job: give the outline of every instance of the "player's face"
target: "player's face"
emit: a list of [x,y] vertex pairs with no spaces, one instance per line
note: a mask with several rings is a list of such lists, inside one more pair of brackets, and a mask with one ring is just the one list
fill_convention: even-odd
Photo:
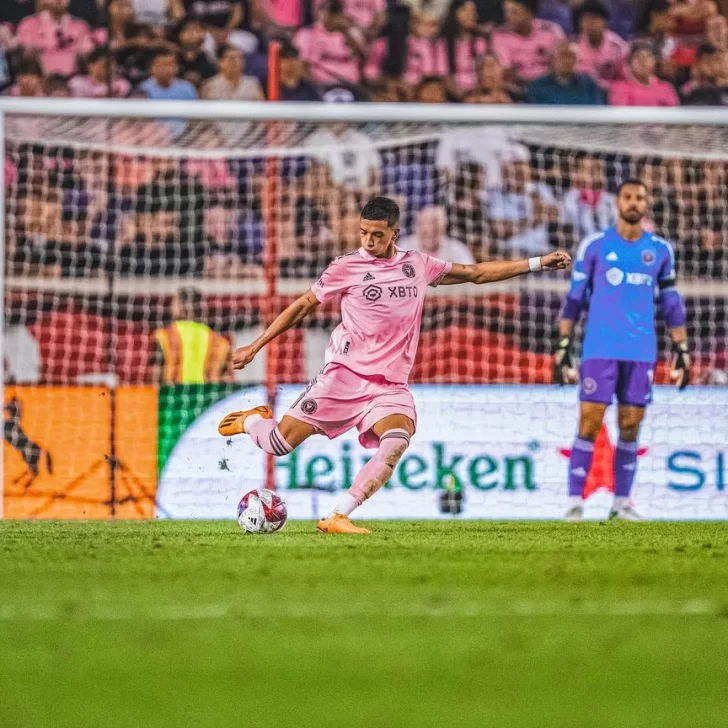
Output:
[[362,248],[375,257],[383,257],[390,253],[390,248],[398,232],[398,228],[390,227],[386,220],[368,220],[361,217],[360,224],[360,241]]
[[617,205],[619,214],[622,219],[631,224],[635,224],[646,216],[648,203],[646,187],[639,185],[625,185],[620,192],[617,201]]

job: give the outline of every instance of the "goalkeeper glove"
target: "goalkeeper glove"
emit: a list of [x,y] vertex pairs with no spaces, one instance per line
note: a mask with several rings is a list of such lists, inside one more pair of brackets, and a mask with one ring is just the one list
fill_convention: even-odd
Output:
[[573,339],[569,336],[563,336],[559,342],[554,362],[554,367],[553,376],[554,382],[560,385],[573,384],[577,382],[577,374],[573,355],[571,349]]
[[673,357],[671,367],[671,378],[676,380],[676,384],[679,390],[684,390],[688,385],[690,378],[690,360],[688,346],[686,340],[681,342],[673,342],[672,351],[673,349]]

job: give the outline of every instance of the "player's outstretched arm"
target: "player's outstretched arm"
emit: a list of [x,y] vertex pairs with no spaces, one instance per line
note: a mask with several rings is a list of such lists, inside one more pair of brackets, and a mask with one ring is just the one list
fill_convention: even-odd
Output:
[[571,264],[571,258],[568,253],[561,251],[556,251],[539,258],[524,259],[513,261],[503,260],[486,262],[468,265],[453,264],[451,270],[441,281],[439,285],[451,285],[465,283],[481,284],[505,280],[532,272],[561,270],[569,268]]
[[233,369],[240,370],[250,363],[261,349],[274,339],[304,319],[320,302],[312,292],[308,291],[293,302],[273,321],[263,334],[250,344],[236,349],[233,355]]

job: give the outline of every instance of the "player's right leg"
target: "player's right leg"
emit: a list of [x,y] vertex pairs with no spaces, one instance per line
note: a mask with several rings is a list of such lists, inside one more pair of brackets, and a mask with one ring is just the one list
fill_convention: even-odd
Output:
[[585,483],[591,469],[596,439],[601,429],[605,412],[613,397],[617,385],[618,363],[612,360],[593,359],[582,362],[580,376],[580,416],[578,432],[572,446],[569,465],[568,484],[569,505],[564,518],[569,521],[579,521],[583,516],[583,496]]
[[271,408],[267,406],[259,406],[249,410],[230,413],[221,422],[218,428],[219,433],[226,437],[245,433],[249,435],[256,446],[268,453],[277,456],[287,455],[309,437],[316,432],[316,428],[310,424],[287,415],[283,417],[280,423],[273,419],[273,413]]

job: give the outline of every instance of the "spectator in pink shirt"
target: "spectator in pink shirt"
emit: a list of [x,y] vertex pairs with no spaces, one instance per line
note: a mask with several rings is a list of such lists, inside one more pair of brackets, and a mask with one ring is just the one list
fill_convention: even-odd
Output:
[[588,0],[578,10],[579,39],[577,45],[578,70],[591,76],[606,91],[613,82],[625,78],[624,62],[629,50],[627,43],[615,33],[606,28],[610,12],[601,0]]
[[76,68],[77,58],[87,55],[94,47],[90,29],[85,21],[75,18],[68,14],[69,0],[43,0],[40,12],[24,19],[18,27],[18,43],[24,50],[38,53],[45,74],[57,73],[67,76],[72,75]]
[[517,77],[522,80],[532,80],[549,72],[549,62],[556,45],[566,38],[560,26],[550,21],[537,19],[538,7],[538,0],[504,0],[505,27],[494,32],[492,36],[492,49],[498,56],[505,67],[512,69]]
[[[364,33],[367,38],[372,39],[377,37],[384,26],[387,18],[386,5],[386,0],[342,0],[343,11]],[[319,16],[325,9],[328,0],[314,0],[315,15]]]
[[345,82],[358,85],[361,80],[361,69],[365,53],[365,40],[362,33],[348,16],[344,14],[341,0],[330,0],[320,19],[311,27],[301,29],[294,36],[293,43],[300,52],[301,59],[309,64],[313,80],[319,84],[330,85]]
[[295,31],[302,23],[302,0],[260,0],[257,8],[261,16],[264,23],[272,26],[276,29],[283,29],[287,31]]
[[448,63],[447,48],[445,40],[439,37],[439,23],[436,17],[426,12],[413,13],[411,33],[407,39],[407,56],[403,79],[406,85],[415,87],[426,77],[433,76],[445,76],[448,71]]
[[43,95],[43,78],[42,69],[37,59],[30,57],[22,60],[18,66],[16,82],[8,91],[10,96],[23,97],[38,97]]
[[629,76],[627,80],[617,81],[612,85],[609,96],[609,105],[622,106],[678,106],[679,102],[677,94],[672,85],[655,77],[656,58],[648,46],[641,44],[635,44],[632,48],[628,58]]
[[[412,14],[411,33],[407,38],[407,50],[402,79],[405,85],[409,86],[412,93],[424,77],[432,76],[446,76],[448,68],[446,43],[444,39],[439,37],[439,23],[434,16],[424,12]],[[382,77],[382,67],[388,51],[388,41],[384,37],[374,41],[364,69],[364,77],[371,82]]]
[[107,97],[124,98],[129,95],[131,88],[128,81],[116,73],[112,66],[111,76],[109,79],[109,60],[105,49],[98,48],[91,53],[86,62],[86,73],[72,78],[69,83],[72,97],[87,98],[103,98]]
[[473,0],[453,0],[443,25],[442,33],[446,43],[448,70],[448,89],[453,98],[460,99],[477,86],[477,67],[479,59],[485,54],[487,47],[483,30],[478,26],[477,9]]

